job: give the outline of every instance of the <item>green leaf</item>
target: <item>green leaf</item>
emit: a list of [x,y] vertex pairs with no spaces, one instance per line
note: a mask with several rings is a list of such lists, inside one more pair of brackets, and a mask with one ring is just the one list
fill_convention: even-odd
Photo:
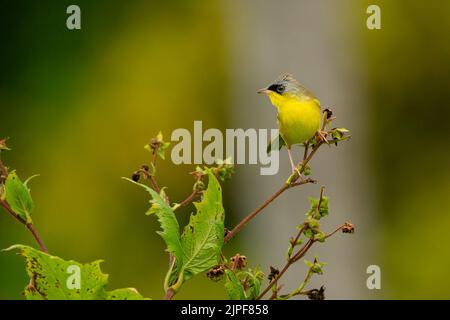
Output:
[[325,242],[326,238],[326,234],[321,231],[318,231],[318,232],[314,234],[314,240],[316,240],[320,242]]
[[154,214],[156,215],[161,226],[162,230],[157,232],[164,240],[166,244],[168,252],[172,254],[175,258],[176,263],[170,271],[171,273],[168,285],[172,285],[176,280],[183,261],[183,249],[180,238],[179,225],[173,210],[164,200],[162,196],[146,185],[134,181],[128,178],[122,178],[143,188],[150,193],[152,199],[150,200],[151,206],[147,214]]
[[246,281],[247,285],[247,291],[246,293],[247,299],[253,300],[257,298],[260,294],[261,282],[264,278],[264,273],[259,269],[261,268],[257,267],[256,268],[241,272],[238,276],[238,279],[244,277]]
[[225,282],[225,289],[228,295],[229,299],[234,300],[246,300],[247,298],[241,283],[236,276],[231,270],[225,270],[226,281]]
[[278,135],[278,137],[277,137],[269,143],[266,150],[267,154],[270,154],[272,150],[274,150],[276,147],[278,150],[282,150],[280,149],[287,144],[285,142],[284,139],[280,136],[282,135]]
[[191,214],[190,222],[184,229],[181,240],[184,254],[183,259],[183,267],[185,281],[197,274],[205,271],[219,263],[221,250],[223,245],[224,233],[224,210],[222,204],[222,196],[221,187],[215,176],[210,169],[206,169],[208,176],[208,185],[207,189],[203,194],[203,198],[201,202],[195,202],[194,204],[197,210],[197,214]]
[[31,176],[26,180],[25,180],[23,184],[28,188],[28,183],[33,179],[40,176],[41,175],[38,174]]
[[166,149],[168,149],[170,145],[170,142],[166,142],[163,140],[163,136],[161,131],[157,134],[156,138],[153,138],[150,143],[144,146],[144,150],[145,149],[153,153],[155,149],[158,155],[158,156],[164,160],[165,158],[165,153]]
[[100,265],[100,260],[85,264],[82,264],[73,260],[67,261],[55,256],[50,255],[24,245],[15,245],[5,250],[18,250],[20,255],[26,258],[26,271],[30,278],[31,282],[25,289],[25,297],[29,300],[101,300],[118,299],[122,300],[135,299],[144,299],[135,289],[130,288],[124,289],[120,289],[108,292],[105,288],[108,282],[108,275],[101,272]]
[[234,172],[234,167],[230,157],[224,160],[218,159],[216,161],[216,167],[211,168],[211,169],[215,175],[220,181],[225,182],[225,181],[230,179]]
[[330,134],[332,138],[334,143],[337,145],[338,142],[341,141],[348,140],[350,137],[350,131],[344,128],[334,128],[330,130],[329,134]]
[[313,273],[319,274],[323,274],[323,267],[327,264],[323,262],[319,262],[316,257],[313,262],[307,261],[309,260],[304,260],[305,263],[311,271]]
[[141,294],[134,288],[124,288],[122,289],[117,289],[112,291],[106,292],[106,296],[105,299],[108,300],[143,300],[143,298]]
[[319,206],[319,199],[314,198],[310,197],[309,199],[310,203],[310,207],[307,213],[307,216],[312,218],[319,219],[323,218],[329,214],[328,203],[329,205],[329,198],[325,196],[323,196],[321,201],[320,204],[320,208],[318,208]]
[[32,224],[31,214],[34,208],[34,205],[31,196],[30,191],[26,184],[22,183],[15,171],[12,171],[8,176],[5,183],[5,188],[4,193],[5,199],[8,203],[12,210],[22,219],[28,224]]

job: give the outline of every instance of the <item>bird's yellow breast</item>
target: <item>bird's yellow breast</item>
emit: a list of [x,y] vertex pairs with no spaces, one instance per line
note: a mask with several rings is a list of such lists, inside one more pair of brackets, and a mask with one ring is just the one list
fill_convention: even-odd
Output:
[[280,133],[289,148],[291,145],[303,143],[312,137],[319,130],[321,118],[320,103],[318,100],[313,98],[301,99],[296,96],[283,96],[275,93],[274,95],[270,95],[271,102],[278,110],[278,121]]

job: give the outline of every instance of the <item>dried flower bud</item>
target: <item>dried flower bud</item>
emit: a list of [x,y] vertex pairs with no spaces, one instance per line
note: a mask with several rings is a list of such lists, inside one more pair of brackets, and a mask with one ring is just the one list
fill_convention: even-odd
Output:
[[271,266],[270,267],[270,272],[268,276],[268,280],[271,281],[277,277],[279,275],[280,271],[278,269]]
[[324,300],[325,298],[324,292],[325,290],[324,286],[321,286],[320,289],[314,289],[307,291],[306,296],[311,300]]
[[147,164],[143,164],[141,167],[141,169],[147,172],[149,171],[149,166]]
[[220,281],[225,271],[225,269],[223,265],[218,265],[208,270],[207,274],[206,274],[208,278],[214,281]]
[[323,112],[325,113],[326,111],[327,115],[327,120],[331,118],[333,114],[334,113],[330,110],[332,109],[326,108]]
[[134,171],[131,177],[131,178],[133,181],[138,182],[140,178],[140,173],[138,171]]
[[342,230],[342,232],[345,233],[354,233],[355,229],[353,224],[349,222],[347,222],[343,225]]
[[235,256],[231,257],[232,267],[235,270],[241,270],[245,268],[247,264],[247,260],[246,256],[240,255],[238,252]]

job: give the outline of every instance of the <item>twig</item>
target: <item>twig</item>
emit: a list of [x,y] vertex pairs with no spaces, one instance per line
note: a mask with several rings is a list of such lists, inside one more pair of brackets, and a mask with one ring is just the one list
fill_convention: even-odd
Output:
[[289,259],[283,268],[280,272],[268,285],[260,294],[256,299],[257,300],[261,300],[264,296],[270,289],[285,273],[295,262],[302,258],[311,247],[314,243],[316,241],[312,239],[309,239],[307,243],[291,258]]
[[[289,258],[286,264],[280,272],[268,285],[262,292],[258,297],[257,300],[263,299],[263,297],[270,289],[275,283],[277,283],[284,274],[292,265],[303,257],[317,240],[309,239],[308,241],[293,257]],[[344,223],[335,230],[329,234],[325,236],[325,239],[331,237],[343,228],[345,225]],[[310,271],[309,271],[300,289],[295,290],[301,292],[296,292],[292,295],[304,294],[300,291],[304,289],[305,281],[308,279]],[[304,230],[304,227],[302,227],[294,240],[296,243]]]
[[7,200],[1,200],[0,202],[1,204],[4,208],[11,216],[22,224],[26,226],[27,228],[31,233],[38,244],[40,248],[40,250],[46,253],[48,253],[48,251],[42,239],[33,224],[29,223],[28,223],[13,211],[12,209],[6,201]]
[[[160,193],[161,190],[158,184],[154,175],[152,174],[147,176],[153,188],[156,192]],[[157,156],[157,149],[156,147],[153,151],[152,156],[153,154],[152,161],[153,168],[156,168]]]
[[48,253],[48,251],[43,241],[38,232],[33,224],[26,224],[26,226],[28,229],[30,231],[37,242],[42,252]]
[[326,239],[332,236],[341,230],[342,230],[342,229],[345,225],[346,224],[339,226],[338,228],[329,234],[325,236],[325,240]]
[[[285,191],[290,188],[307,183],[313,182],[313,180],[309,179],[298,182],[297,181],[299,178],[298,176],[289,184],[285,184],[273,194],[268,198],[258,207],[252,212],[248,215],[229,232],[223,241],[226,243],[247,224],[251,220],[257,215],[266,207]],[[311,160],[314,155],[323,143],[322,141],[319,141],[315,147],[311,151],[309,155],[304,160],[300,162],[297,166],[301,165],[299,171],[301,174],[305,170],[306,166]]]
[[194,190],[189,196],[180,203],[179,202],[178,206],[185,206],[191,203],[200,192],[199,192],[196,190]]

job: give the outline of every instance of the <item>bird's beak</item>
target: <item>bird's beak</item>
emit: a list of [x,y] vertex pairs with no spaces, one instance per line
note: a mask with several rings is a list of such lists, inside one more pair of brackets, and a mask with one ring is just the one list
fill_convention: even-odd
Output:
[[260,94],[268,95],[269,91],[270,92],[267,88],[265,88],[258,90],[257,93]]

